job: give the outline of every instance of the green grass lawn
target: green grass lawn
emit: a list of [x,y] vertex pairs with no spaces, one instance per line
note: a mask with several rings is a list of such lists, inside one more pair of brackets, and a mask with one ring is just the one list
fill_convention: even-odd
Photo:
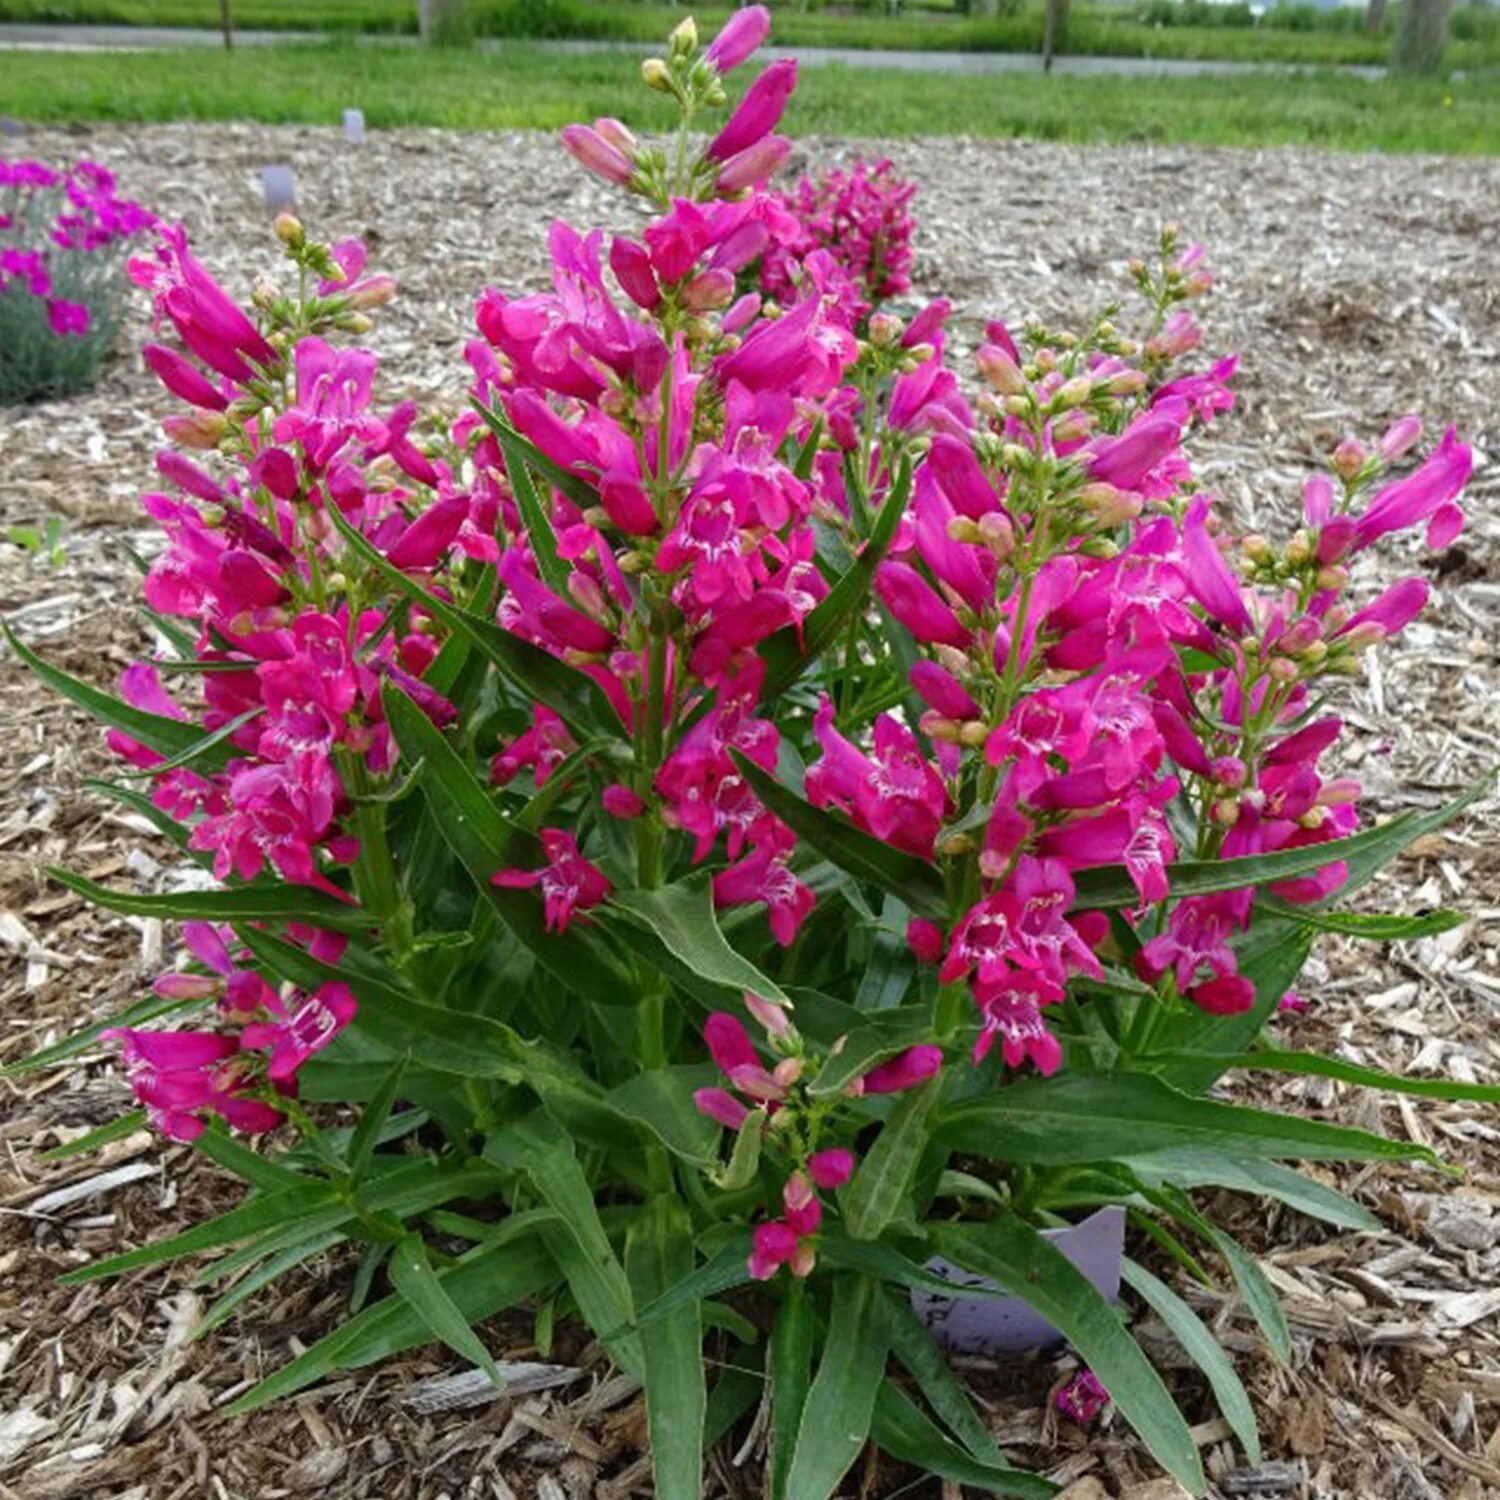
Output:
[[[831,66],[805,68],[785,123],[795,133],[821,132],[854,136],[956,134],[1095,142],[1175,142],[1241,146],[1302,145],[1357,150],[1500,153],[1500,75],[1475,76],[1460,83],[1371,82],[1330,74],[1171,78],[933,75]],[[609,113],[647,131],[666,125],[666,105],[639,85],[636,59],[613,53],[563,57],[518,43],[495,52],[424,50],[368,42],[194,53],[189,69],[180,53],[111,54],[22,52],[4,58],[3,109],[22,120],[60,124],[85,121],[236,120],[337,124],[341,107],[360,106],[370,126],[431,125],[457,128],[552,127]]]
[[[1079,54],[1219,59],[1324,65],[1385,62],[1390,41],[1355,30],[1293,30],[1267,21],[1256,27],[1144,24],[1130,7],[1093,7],[1075,0],[1064,49]],[[985,18],[922,9],[892,19],[879,9],[855,14],[780,7],[774,12],[773,43],[926,50],[1039,51],[1042,25],[1040,0],[1024,0],[1015,15]],[[608,39],[659,42],[685,14],[694,13],[705,36],[730,13],[727,3],[672,6],[649,0],[469,0],[475,29],[486,35]],[[416,0],[232,0],[235,25],[248,29],[303,29],[415,32]],[[0,20],[101,22],[208,27],[218,26],[218,0],[0,0]],[[1500,61],[1500,21],[1474,18],[1471,38],[1453,41],[1447,60],[1452,67],[1469,68]]]

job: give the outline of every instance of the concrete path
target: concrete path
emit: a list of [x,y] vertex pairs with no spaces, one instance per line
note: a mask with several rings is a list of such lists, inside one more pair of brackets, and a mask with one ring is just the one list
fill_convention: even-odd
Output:
[[[4,23],[0,25],[0,50],[103,50],[130,51],[223,46],[219,32],[210,29],[105,25],[55,25]],[[854,67],[986,75],[1041,71],[1041,57],[1034,53],[967,52],[771,46],[767,52],[778,57],[791,57],[808,66],[835,64]],[[1208,60],[1059,55],[1054,61],[1054,73],[1075,75],[1172,76],[1226,75],[1263,72],[1302,72],[1314,69],[1288,64]],[[661,50],[654,45],[582,40],[540,40],[524,44],[562,54]],[[318,42],[322,36],[315,32],[235,30],[235,45],[253,47]],[[1343,66],[1333,71],[1374,80],[1383,77],[1385,69],[1374,66]],[[508,39],[484,38],[476,44],[490,51],[517,44]],[[361,40],[416,44],[414,36],[368,36]]]

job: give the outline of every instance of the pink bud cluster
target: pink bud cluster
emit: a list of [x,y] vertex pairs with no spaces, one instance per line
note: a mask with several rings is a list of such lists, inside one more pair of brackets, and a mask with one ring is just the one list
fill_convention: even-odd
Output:
[[[820,1098],[808,1088],[837,1055],[837,1047],[819,1056],[797,1030],[787,1009],[749,993],[744,998],[748,1013],[764,1027],[766,1048],[776,1059],[769,1069],[739,1018],[723,1011],[710,1015],[704,1029],[704,1043],[729,1086],[698,1089],[693,1098],[698,1110],[735,1133],[743,1130],[754,1111],[762,1112],[769,1129],[767,1147],[786,1171],[782,1191],[782,1214],[755,1227],[748,1265],[752,1277],[765,1281],[786,1265],[797,1278],[809,1275],[816,1265],[816,1238],[824,1213],[818,1192],[832,1193],[849,1181],[857,1160],[847,1147],[818,1147],[819,1138],[850,1131],[837,1099]],[[927,1082],[941,1070],[943,1055],[939,1047],[923,1044],[906,1048],[850,1080],[841,1091],[845,1100],[902,1092]]]
[[36,160],[0,161],[0,296],[37,298],[45,303],[49,328],[55,337],[82,337],[89,332],[93,317],[89,303],[107,307],[117,296],[116,283],[121,252],[155,224],[155,217],[138,204],[117,196],[115,177],[100,164],[84,160],[59,171]]
[[781,194],[781,206],[798,221],[798,233],[787,242],[771,246],[761,264],[761,290],[783,304],[797,300],[802,263],[817,250],[827,254],[848,280],[849,294],[859,305],[861,319],[875,306],[910,291],[911,241],[915,223],[910,207],[917,185],[898,176],[891,160],[883,158],[869,164],[858,158],[848,170],[835,167],[801,179],[792,191]]

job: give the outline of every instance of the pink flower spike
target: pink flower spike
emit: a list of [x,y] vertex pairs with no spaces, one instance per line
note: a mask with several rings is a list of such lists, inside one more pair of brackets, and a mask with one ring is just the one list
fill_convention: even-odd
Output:
[[934,1045],[919,1045],[910,1048],[896,1057],[875,1067],[860,1080],[863,1094],[875,1094],[903,1091],[922,1084],[937,1074],[943,1061],[942,1049]]
[[853,1172],[854,1160],[852,1152],[842,1148],[834,1148],[814,1153],[808,1160],[808,1172],[815,1184],[826,1191],[833,1191],[848,1181]]
[[609,881],[598,868],[581,855],[573,835],[565,830],[543,829],[540,837],[549,863],[537,871],[507,869],[496,872],[491,878],[493,884],[505,888],[523,888],[540,886],[544,897],[546,930],[560,933],[565,931],[575,912],[593,907],[607,898],[612,888]]

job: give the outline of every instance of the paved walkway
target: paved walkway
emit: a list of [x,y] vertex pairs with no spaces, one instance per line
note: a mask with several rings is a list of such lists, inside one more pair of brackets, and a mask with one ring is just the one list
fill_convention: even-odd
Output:
[[[221,33],[208,29],[105,25],[53,25],[5,23],[0,24],[0,50],[106,50],[129,51],[222,46]],[[967,52],[771,46],[769,52],[811,66],[831,64],[919,72],[998,74],[1041,71],[1041,59],[1038,53]],[[1073,75],[1188,76],[1310,71],[1297,65],[1237,61],[1060,55],[1054,59],[1054,72]],[[530,41],[527,45],[558,53],[591,53],[618,50],[648,52],[660,49],[654,45],[581,40]],[[235,30],[235,45],[251,47],[317,42],[322,38],[317,32]],[[1384,76],[1384,68],[1372,66],[1344,66],[1336,71],[1373,80]],[[477,44],[492,51],[514,44],[506,39],[486,38]],[[413,36],[371,37],[365,39],[415,44]]]

